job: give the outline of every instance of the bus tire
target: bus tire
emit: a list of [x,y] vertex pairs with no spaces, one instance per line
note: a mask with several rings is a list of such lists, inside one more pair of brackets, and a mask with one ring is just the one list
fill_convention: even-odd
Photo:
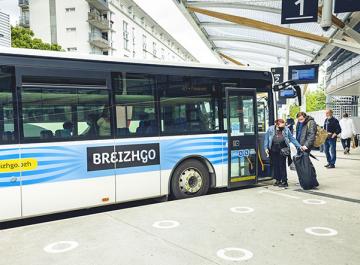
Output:
[[208,168],[203,163],[198,160],[194,159],[190,159],[183,162],[177,167],[173,173],[171,180],[171,194],[175,199],[179,199],[190,198],[204,195],[208,192],[210,184],[210,174]]

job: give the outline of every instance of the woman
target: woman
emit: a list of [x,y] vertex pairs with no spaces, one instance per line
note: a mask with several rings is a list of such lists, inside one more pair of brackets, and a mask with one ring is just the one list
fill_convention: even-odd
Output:
[[265,136],[264,144],[264,148],[266,153],[269,158],[270,155],[271,164],[273,173],[273,177],[276,179],[275,186],[284,187],[288,187],[287,179],[286,160],[287,157],[290,157],[291,153],[290,148],[290,143],[294,144],[297,149],[300,149],[301,146],[297,140],[293,136],[290,130],[286,126],[284,119],[279,119],[275,121],[275,125],[271,126],[268,130]]

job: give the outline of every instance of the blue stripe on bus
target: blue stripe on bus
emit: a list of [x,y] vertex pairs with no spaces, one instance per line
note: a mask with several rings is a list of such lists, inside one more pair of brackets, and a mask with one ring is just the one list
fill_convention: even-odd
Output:
[[[214,165],[219,165],[227,163],[227,137],[213,136],[215,137],[199,137],[179,139],[166,139],[158,141],[152,141],[152,143],[160,142],[160,165],[145,166],[94,171],[87,171],[87,160],[86,149],[90,146],[108,146],[111,144],[94,144],[70,146],[54,146],[17,148],[0,150],[0,160],[24,158],[33,158],[38,160],[38,169],[20,172],[0,173],[0,187],[8,187],[19,186],[21,182],[10,182],[11,178],[22,176],[22,185],[28,185],[47,182],[52,182],[101,177],[115,175],[132,174],[137,173],[164,170],[171,170],[182,159],[187,156],[194,155],[200,155],[205,157]],[[145,140],[135,144],[144,144],[150,142]],[[128,143],[120,143],[119,145]],[[7,152],[6,156],[3,152]],[[19,149],[21,153],[19,156]]]

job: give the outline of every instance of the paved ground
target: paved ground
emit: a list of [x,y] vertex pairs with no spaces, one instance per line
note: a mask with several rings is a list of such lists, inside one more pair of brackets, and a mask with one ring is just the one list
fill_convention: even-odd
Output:
[[[360,217],[359,160],[339,160],[337,170],[326,171],[323,167],[324,159],[320,157],[321,161],[315,163],[318,169],[320,188],[317,192],[345,197],[336,199],[297,191],[296,179],[292,171],[290,179],[290,188],[286,190],[277,189],[272,186],[264,186],[214,194],[199,198],[147,205],[21,227],[0,231],[0,265],[7,265],[141,265],[205,265],[210,264],[307,265],[360,265]],[[167,226],[170,228],[159,228],[155,226]],[[321,229],[310,229],[313,227],[324,227]],[[346,201],[347,197],[355,201]],[[156,223],[165,220],[172,221]]]

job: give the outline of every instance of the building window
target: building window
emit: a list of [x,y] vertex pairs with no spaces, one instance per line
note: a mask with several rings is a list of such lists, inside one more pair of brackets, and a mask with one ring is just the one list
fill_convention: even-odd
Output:
[[165,50],[163,47],[161,50],[161,59],[164,60],[165,60]]
[[133,26],[132,31],[132,40],[134,48],[135,48],[136,37],[135,34],[135,29]]
[[147,39],[146,35],[143,35],[143,55],[144,59],[146,59],[147,51]]
[[128,46],[129,42],[129,36],[128,27],[128,23],[125,21],[123,21],[123,34],[124,44],[124,48],[125,50],[129,50]]
[[70,32],[75,32],[76,31],[76,27],[70,27],[65,29],[67,30],[65,31]]
[[75,12],[75,7],[70,7],[72,8],[65,8],[66,13],[70,13]]
[[153,42],[153,57],[156,58],[157,56],[157,47],[155,42]]
[[76,52],[77,51],[77,47],[70,47],[66,49],[68,50],[66,51],[71,52]]

